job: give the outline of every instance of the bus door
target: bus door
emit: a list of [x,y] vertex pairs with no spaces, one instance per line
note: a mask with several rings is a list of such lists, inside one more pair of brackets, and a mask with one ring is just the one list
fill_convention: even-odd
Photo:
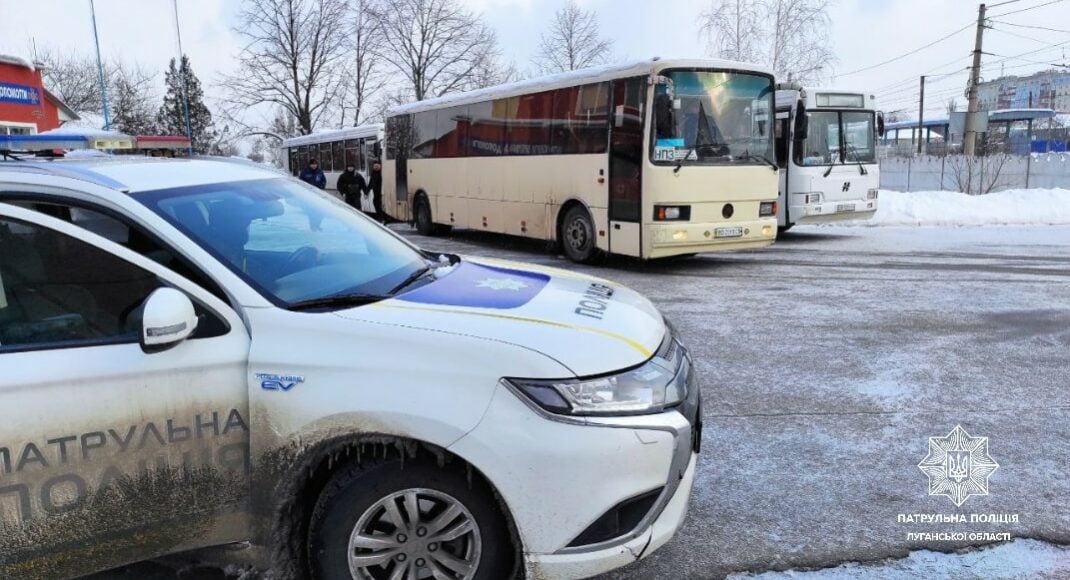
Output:
[[792,142],[791,133],[791,109],[781,109],[776,112],[774,131],[776,161],[779,168],[778,209],[778,226],[788,226],[788,207],[790,199],[788,193],[790,181],[789,176],[791,170],[790,163]]
[[639,77],[613,81],[613,102],[610,134],[608,212],[610,224],[609,244],[611,253],[635,256],[641,256],[642,244],[641,236],[643,143],[646,91],[646,77]]
[[408,204],[408,188],[407,184],[409,172],[407,162],[411,146],[411,135],[412,117],[408,115],[402,115],[389,119],[391,138],[392,151],[395,164],[395,206],[391,208],[383,208],[387,213],[398,219],[407,219],[410,214],[400,206]]

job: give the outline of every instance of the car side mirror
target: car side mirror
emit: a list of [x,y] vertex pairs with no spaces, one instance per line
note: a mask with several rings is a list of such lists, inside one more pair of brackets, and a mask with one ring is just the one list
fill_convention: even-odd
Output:
[[883,138],[885,134],[885,121],[883,113],[879,112],[877,114],[877,131],[878,137]]
[[170,349],[187,339],[194,333],[198,325],[198,320],[193,304],[187,295],[175,289],[166,287],[157,289],[147,298],[142,307],[140,335],[140,343],[144,353],[155,353]]

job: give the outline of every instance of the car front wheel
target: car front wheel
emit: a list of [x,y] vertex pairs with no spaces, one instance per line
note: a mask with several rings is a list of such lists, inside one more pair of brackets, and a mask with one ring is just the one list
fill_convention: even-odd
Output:
[[397,460],[366,467],[351,467],[334,476],[320,497],[313,514],[309,537],[310,559],[316,578],[327,580],[416,580],[435,579],[464,580],[498,580],[513,576],[514,553],[509,533],[492,491],[479,481],[469,481],[464,471],[430,464],[414,464]]

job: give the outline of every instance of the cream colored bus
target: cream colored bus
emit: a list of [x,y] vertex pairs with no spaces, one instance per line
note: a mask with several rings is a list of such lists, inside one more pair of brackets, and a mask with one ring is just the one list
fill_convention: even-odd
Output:
[[458,227],[557,241],[568,258],[584,263],[605,252],[647,259],[702,252],[762,247],[773,242],[777,228],[777,175],[773,140],[774,80],[769,69],[728,61],[655,59],[572,72],[404,105],[389,111],[386,120],[383,206],[394,218],[414,222],[421,233],[431,234]]

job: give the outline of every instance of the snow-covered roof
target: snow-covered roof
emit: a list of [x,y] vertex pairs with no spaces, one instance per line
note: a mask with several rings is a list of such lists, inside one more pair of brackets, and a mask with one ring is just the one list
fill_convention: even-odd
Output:
[[306,135],[291,138],[283,140],[280,145],[282,147],[288,147],[336,141],[340,140],[364,138],[377,136],[383,129],[383,124],[369,124],[356,127],[316,132]]
[[463,93],[459,93],[398,106],[389,110],[387,115],[410,114],[444,107],[464,105],[544,91],[648,74],[668,68],[695,68],[724,69],[772,75],[772,69],[759,65],[715,59],[664,59],[656,58],[637,61],[599,66],[514,82]]
[[32,71],[36,70],[36,67],[30,61],[18,56],[10,55],[0,54],[0,63],[9,64],[26,68]]
[[62,136],[74,136],[98,139],[109,139],[113,140],[120,139],[132,139],[132,137],[120,132],[85,127],[71,126],[64,126],[59,128],[43,132],[40,134],[59,137]]

